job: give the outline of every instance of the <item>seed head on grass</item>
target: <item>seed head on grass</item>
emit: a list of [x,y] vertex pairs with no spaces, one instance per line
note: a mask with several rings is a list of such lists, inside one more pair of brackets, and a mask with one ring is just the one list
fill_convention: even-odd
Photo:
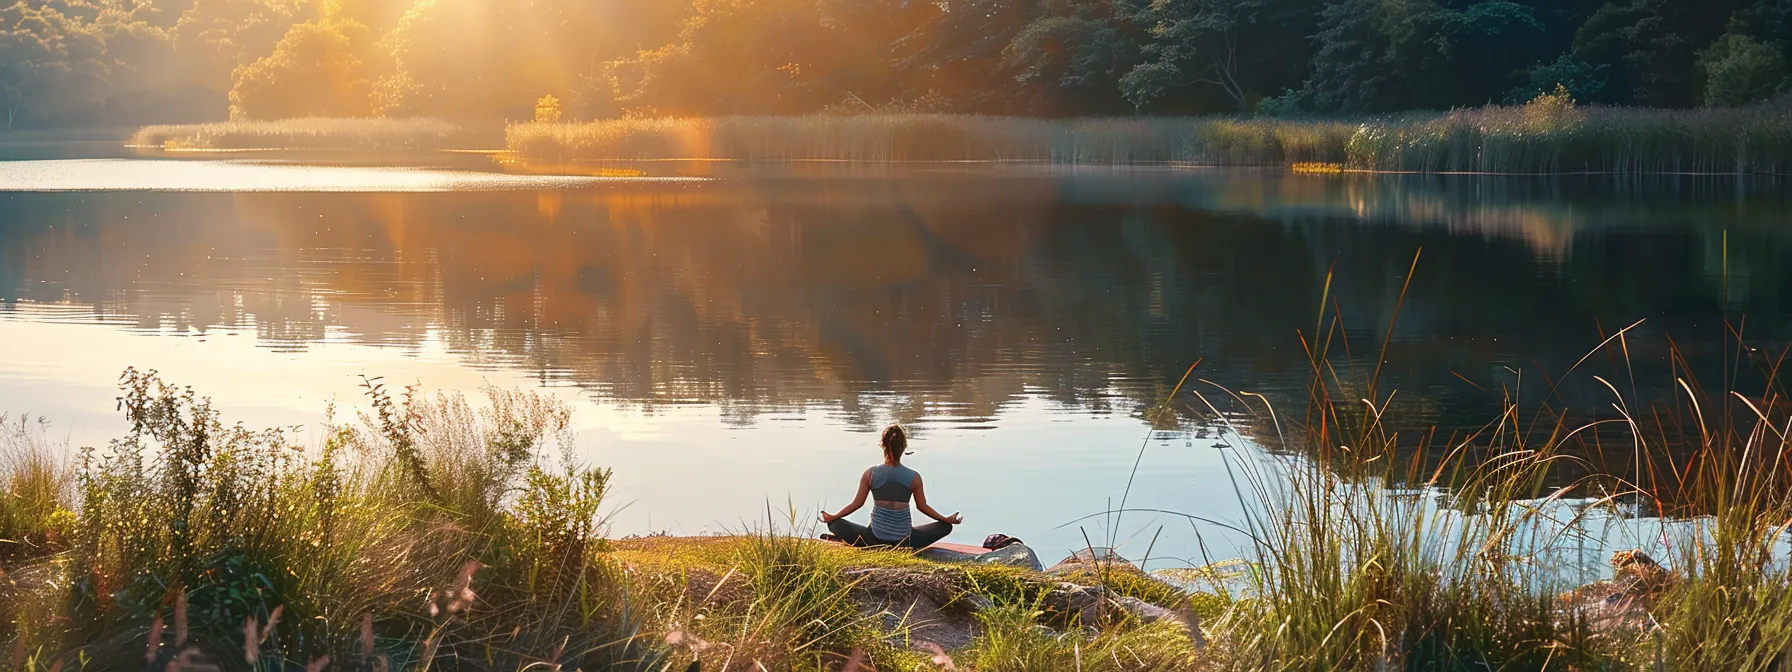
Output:
[[[147,640],[147,651],[145,657],[146,661],[152,663],[158,658],[164,625],[161,615],[157,614],[151,623]],[[22,638],[16,641],[19,648],[17,658],[22,658],[24,642]]]

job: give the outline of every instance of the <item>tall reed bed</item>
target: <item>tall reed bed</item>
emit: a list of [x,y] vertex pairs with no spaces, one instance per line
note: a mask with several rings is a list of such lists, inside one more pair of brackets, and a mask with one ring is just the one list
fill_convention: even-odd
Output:
[[1792,108],[1771,105],[1742,109],[1671,110],[1575,106],[1564,97],[1543,96],[1527,105],[1452,111],[1446,114],[1364,124],[1347,145],[1347,166],[1364,170],[1438,172],[1650,174],[1654,173],[1781,174],[1792,172]]
[[23,416],[13,417],[0,412],[0,492],[5,494],[0,501],[0,566],[43,557],[64,549],[74,520],[71,509],[74,499],[73,474],[62,454],[63,448],[50,438],[46,423]]
[[472,147],[476,142],[477,134],[445,120],[426,118],[387,119],[383,118],[299,118],[267,121],[239,121],[182,125],[157,125],[140,128],[128,142],[140,148],[158,150],[229,150],[254,149],[345,150],[428,150]]
[[[1237,450],[1226,461],[1247,516],[1238,529],[1253,542],[1242,598],[1216,629],[1233,668],[1270,670],[1513,669],[1779,670],[1792,656],[1792,559],[1786,551],[1792,519],[1791,410],[1776,377],[1779,362],[1754,360],[1770,383],[1752,397],[1732,390],[1707,392],[1685,378],[1675,380],[1675,403],[1633,409],[1607,378],[1570,370],[1545,385],[1583,374],[1612,391],[1612,417],[1574,421],[1561,409],[1519,406],[1514,390],[1493,391],[1508,398],[1504,412],[1480,429],[1440,440],[1429,430],[1398,432],[1387,412],[1396,392],[1382,388],[1382,369],[1334,356],[1344,337],[1338,315],[1323,311],[1306,344],[1312,373],[1305,407],[1279,414],[1262,396],[1198,389],[1192,395],[1214,420],[1291,456],[1264,464]],[[1663,556],[1667,569],[1627,553],[1614,555],[1614,580],[1585,587],[1575,548],[1595,515],[1618,519]],[[1551,476],[1592,471],[1566,468],[1614,440],[1635,463],[1635,484],[1605,478],[1565,483]],[[1624,331],[1588,355],[1610,356],[1629,372]]]
[[526,123],[509,126],[507,146],[526,161],[553,164],[580,161],[679,159],[761,161],[1001,161],[1088,164],[1187,162],[1233,165],[1279,165],[1298,161],[1339,162],[1354,125],[1331,123],[1291,123],[1268,120],[1153,118],[1100,118],[1064,120],[966,115],[921,114],[901,115],[625,119],[584,123]]
[[1744,109],[1665,110],[1577,106],[1563,94],[1546,96],[1528,104],[1344,121],[1160,117],[1052,119],[936,114],[841,116],[623,119],[582,123],[526,123],[509,126],[507,145],[525,161],[556,166],[581,161],[681,159],[748,161],[1009,161],[1070,164],[1186,163],[1223,166],[1339,165],[1346,168],[1375,171],[1529,173],[1705,173],[1778,174],[1792,171],[1792,108],[1771,105]]

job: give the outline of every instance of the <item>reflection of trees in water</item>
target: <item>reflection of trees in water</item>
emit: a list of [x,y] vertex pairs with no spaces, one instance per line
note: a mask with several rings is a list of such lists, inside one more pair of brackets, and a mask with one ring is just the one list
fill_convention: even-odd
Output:
[[[1501,386],[1539,393],[1613,329],[1649,317],[1628,342],[1632,367],[1598,356],[1560,390],[1562,404],[1598,416],[1610,401],[1589,375],[1625,380],[1634,369],[1642,401],[1667,389],[1666,334],[1673,334],[1695,365],[1719,362],[1725,230],[1729,230],[1729,308],[1749,315],[1748,335],[1756,342],[1785,341],[1786,236],[1776,226],[1789,201],[1771,190],[1695,181],[1601,186],[1580,182],[1471,178],[1292,178],[1266,173],[1090,173],[950,179],[756,181],[589,192],[383,195],[17,194],[0,203],[0,299],[87,304],[97,311],[135,316],[139,327],[178,331],[254,323],[262,341],[292,349],[329,336],[410,348],[434,338],[478,365],[519,368],[650,409],[664,404],[717,403],[734,422],[821,402],[827,412],[866,426],[885,413],[986,422],[1020,394],[1035,393],[1078,409],[1131,411],[1164,395],[1187,363],[1204,356],[1201,376],[1234,389],[1265,391],[1284,405],[1297,403],[1308,365],[1297,332],[1313,333],[1328,270],[1336,264],[1329,294],[1349,338],[1332,349],[1337,366],[1369,361],[1384,336],[1391,337],[1383,389],[1400,388],[1396,410],[1403,424],[1473,427],[1498,412]],[[1386,328],[1411,255],[1422,246],[1423,258],[1391,335]]]

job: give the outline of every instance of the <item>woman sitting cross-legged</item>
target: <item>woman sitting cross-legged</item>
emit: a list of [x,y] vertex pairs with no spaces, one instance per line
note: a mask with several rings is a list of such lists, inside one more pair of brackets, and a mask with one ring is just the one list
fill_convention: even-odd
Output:
[[[882,433],[883,464],[871,467],[860,478],[856,495],[851,503],[835,514],[822,513],[821,519],[838,540],[854,546],[895,546],[917,549],[924,548],[946,537],[963,518],[956,513],[949,517],[940,515],[927,503],[921,475],[900,463],[906,449],[906,436],[899,426],[892,425]],[[844,519],[864,505],[868,494],[875,498],[869,528]],[[911,528],[910,501],[912,495],[914,507],[937,522]]]

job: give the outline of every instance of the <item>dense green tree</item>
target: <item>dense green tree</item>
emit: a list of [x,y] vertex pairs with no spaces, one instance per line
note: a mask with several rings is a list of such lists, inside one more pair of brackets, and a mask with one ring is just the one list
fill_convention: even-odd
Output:
[[1446,29],[1446,13],[1431,0],[1338,0],[1324,9],[1322,27],[1315,39],[1319,46],[1313,62],[1313,73],[1302,92],[1303,103],[1315,110],[1356,113],[1445,106],[1451,102],[1440,85],[1447,81],[1451,48]]
[[1504,0],[1485,0],[1460,6],[1444,8],[1444,19],[1456,73],[1449,81],[1450,103],[1476,105],[1500,102],[1525,66],[1543,56],[1534,49],[1546,29],[1531,6]]
[[537,97],[555,90],[540,84],[547,76],[546,69],[565,66],[531,58],[543,40],[522,38],[513,31],[530,20],[524,11],[531,4],[497,0],[419,0],[383,39],[383,46],[394,63],[394,72],[381,81],[378,99],[381,111],[389,115],[503,118],[527,118]]
[[1701,102],[1709,106],[1735,106],[1764,100],[1784,89],[1787,83],[1786,63],[1779,49],[1744,35],[1731,33],[1724,36],[1700,54],[1698,66],[1703,86]]
[[1729,26],[1729,32],[1747,36],[1766,43],[1780,43],[1784,45],[1792,45],[1792,0],[1756,0],[1752,4],[1738,11],[1732,16]]
[[831,60],[823,86],[842,91],[873,104],[884,104],[894,100],[910,100],[926,95],[929,90],[912,88],[895,55],[899,45],[913,32],[943,16],[945,9],[940,3],[905,0],[825,0],[819,6],[825,21],[847,40]]
[[231,88],[233,70],[269,54],[293,25],[310,18],[311,0],[195,0],[182,13],[170,32],[175,52],[187,77],[202,88],[222,94]]
[[813,111],[840,101],[843,96],[869,97],[902,93],[892,80],[896,66],[890,55],[892,46],[852,32],[849,27],[879,13],[904,19],[912,16],[878,0],[849,0],[819,3],[812,0],[696,0],[676,42],[613,65],[612,80],[620,106],[676,114],[763,114]]
[[319,15],[326,21],[358,22],[374,35],[382,35],[390,31],[412,6],[415,2],[402,2],[398,0],[317,0],[320,4]]
[[215,117],[224,107],[223,97],[196,87],[183,71],[167,29],[154,23],[167,13],[154,11],[154,7],[145,3],[135,8],[119,8],[103,12],[90,23],[102,40],[110,67],[109,88],[106,108],[95,122],[108,125],[175,122]]
[[1728,33],[1743,35],[1776,47],[1783,62],[1792,64],[1792,0],[1755,0],[1752,4],[1738,11],[1731,17]]
[[961,111],[1018,114],[1049,111],[1038,109],[1039,101],[1030,97],[1003,56],[1019,32],[1035,20],[1042,3],[1038,0],[957,0],[943,4],[943,10],[897,42],[893,54],[910,91],[937,91],[954,102]]
[[1103,0],[1075,3],[1062,0],[1054,0],[1042,6],[1039,16],[1016,33],[1003,53],[1003,65],[1013,71],[1016,84],[1022,87],[1036,87],[1037,94],[1051,102],[1053,108],[1100,112],[1113,109],[1121,103],[1117,96],[1120,79],[1139,63],[1142,32],[1131,21],[1138,12],[1123,0]]
[[1574,56],[1591,64],[1611,66],[1617,93],[1613,101],[1655,106],[1689,106],[1697,102],[1695,63],[1699,49],[1715,40],[1739,4],[1738,0],[1712,0],[1698,5],[1680,0],[1629,0],[1605,4],[1576,32]]
[[1218,88],[1239,108],[1245,107],[1247,94],[1242,79],[1239,57],[1242,26],[1262,6],[1260,0],[1166,0],[1150,3],[1136,18],[1148,26],[1152,38],[1144,50],[1147,60],[1134,67],[1121,81],[1122,95],[1139,109],[1194,84],[1206,84]]
[[20,123],[87,116],[102,104],[108,92],[111,72],[102,36],[89,26],[51,6],[20,2],[0,10],[0,110],[4,110],[7,130]]
[[[671,34],[686,4],[667,0],[654,7],[646,0],[418,0],[381,40],[391,70],[375,85],[375,105],[384,114],[521,119],[531,118],[536,100],[549,94],[568,99],[584,99],[612,61],[643,49],[662,47]],[[801,33],[781,33],[778,38],[788,44],[802,44],[788,36]]]
[[372,113],[368,59],[372,51],[373,40],[368,27],[351,20],[300,23],[287,33],[268,56],[236,70],[230,97],[230,114],[233,119],[271,119],[297,117],[345,117],[366,116]]
[[1322,3],[1318,0],[1156,0],[1139,11],[1135,20],[1149,28],[1150,41],[1144,48],[1145,60],[1122,80],[1122,94],[1139,107],[1164,100],[1175,109],[1198,111],[1230,110],[1248,112],[1263,95],[1302,84],[1313,53],[1310,40],[1288,40],[1288,35],[1311,36],[1317,29]]
[[1521,104],[1532,100],[1541,95],[1554,92],[1558,86],[1566,90],[1575,101],[1591,101],[1603,99],[1607,88],[1609,65],[1594,66],[1564,53],[1551,62],[1537,64],[1527,70],[1525,83],[1515,87],[1508,92],[1505,102],[1509,104]]
[[1523,62],[1524,52],[1503,46],[1532,39],[1544,29],[1529,6],[1503,0],[1485,0],[1451,7],[1430,0],[1340,0],[1326,7],[1324,25],[1315,38],[1320,47],[1313,60],[1313,75],[1301,92],[1300,103],[1316,111],[1358,113],[1414,109],[1433,109],[1497,102],[1507,91]]

